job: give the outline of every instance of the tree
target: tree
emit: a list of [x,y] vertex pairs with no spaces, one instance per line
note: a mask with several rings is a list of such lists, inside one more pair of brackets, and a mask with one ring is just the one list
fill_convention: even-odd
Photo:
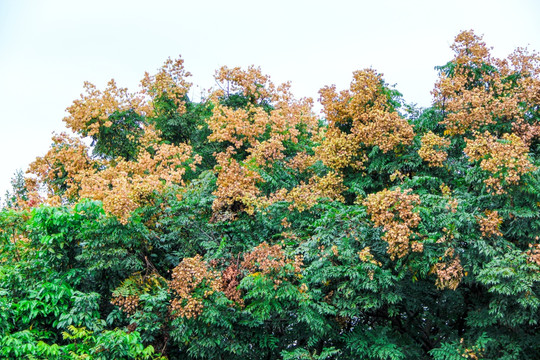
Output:
[[452,47],[455,57],[439,69],[432,107],[415,112],[375,69],[354,71],[349,89],[339,91],[332,85],[320,90],[324,119],[315,116],[310,99],[295,99],[288,84],[275,85],[259,68],[222,68],[215,73],[220,88],[198,104],[186,97],[190,86],[182,60],[167,60],[155,75],[145,74],[141,91],[133,94],[111,82],[103,92],[86,83],[86,93],[69,107],[65,122],[75,135],[55,135],[50,151],[30,165],[30,178],[17,177],[14,193],[0,213],[0,354],[6,358],[192,359],[534,359],[540,351],[540,240],[540,115],[539,111],[540,57],[519,48],[506,59],[494,58],[480,37],[469,31],[458,34]]

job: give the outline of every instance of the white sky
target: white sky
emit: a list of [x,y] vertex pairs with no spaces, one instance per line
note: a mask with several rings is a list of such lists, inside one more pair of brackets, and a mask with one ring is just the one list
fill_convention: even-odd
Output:
[[434,66],[446,63],[452,56],[449,46],[460,30],[474,29],[494,51],[497,56],[505,56],[519,45],[540,51],[540,0],[489,1],[473,0],[417,0],[325,1],[275,0],[271,1],[237,0],[204,1],[68,0],[0,0],[0,198],[10,188],[9,181],[16,169],[26,170],[30,161],[48,151],[52,132],[64,131],[64,111],[81,92],[84,80],[90,81],[102,89],[110,78],[116,78],[118,85],[135,91],[145,71],[154,72],[167,58],[182,55],[187,70],[193,74],[191,81],[202,88],[213,86],[213,74],[221,65],[238,66],[258,65],[277,83],[291,80],[295,95],[317,98],[317,92],[322,86],[336,84],[339,89],[348,87],[354,70],[371,67],[383,73],[387,82],[395,85],[408,102],[428,107],[431,102],[430,92],[436,79]]

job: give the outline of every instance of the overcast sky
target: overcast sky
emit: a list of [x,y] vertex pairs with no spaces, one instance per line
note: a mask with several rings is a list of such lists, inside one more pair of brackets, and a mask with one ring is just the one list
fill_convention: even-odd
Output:
[[340,90],[348,86],[354,70],[371,67],[384,74],[386,81],[403,93],[406,101],[426,107],[432,102],[430,92],[436,79],[434,66],[446,63],[452,56],[449,47],[460,30],[474,29],[500,58],[519,46],[540,51],[540,0],[495,1],[459,0],[299,1],[250,1],[116,0],[0,0],[0,198],[9,187],[9,180],[17,169],[25,170],[30,162],[48,150],[52,133],[64,131],[64,110],[81,94],[84,80],[103,88],[111,77],[121,86],[136,90],[145,71],[153,72],[169,57],[181,55],[195,85],[192,95],[213,85],[213,74],[221,65],[238,66],[258,65],[277,83],[291,80],[295,95],[317,98],[317,92],[322,86],[336,84]]

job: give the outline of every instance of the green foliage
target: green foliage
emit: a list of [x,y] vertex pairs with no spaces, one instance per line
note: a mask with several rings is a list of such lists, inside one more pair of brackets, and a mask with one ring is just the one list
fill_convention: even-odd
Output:
[[143,117],[132,110],[112,113],[108,118],[111,124],[110,126],[101,126],[98,133],[92,137],[93,153],[104,158],[114,159],[120,157],[128,161],[136,159],[139,145],[139,139],[143,132],[141,126],[145,120]]
[[11,180],[11,191],[6,191],[3,202],[0,204],[0,208],[13,208],[17,206],[17,200],[20,199],[24,201],[28,201],[27,193],[28,191],[25,186],[24,174],[23,174],[22,170],[17,170],[13,176]]
[[193,146],[193,150],[203,158],[199,169],[211,169],[215,165],[214,152],[222,150],[220,146],[213,142],[208,142],[207,137],[211,134],[206,121],[212,114],[212,105],[206,102],[198,103],[194,103],[184,96],[185,108],[185,112],[179,113],[177,105],[164,94],[155,102],[154,107],[156,115],[148,120],[150,123],[154,124],[161,133],[162,138],[167,142],[174,144],[188,143]]

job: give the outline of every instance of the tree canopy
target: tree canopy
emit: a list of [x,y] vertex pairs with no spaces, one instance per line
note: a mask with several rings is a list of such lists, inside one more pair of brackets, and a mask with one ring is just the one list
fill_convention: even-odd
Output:
[[19,173],[0,213],[0,357],[11,359],[234,359],[537,359],[540,349],[540,56],[520,48],[504,59],[493,57],[481,37],[468,30],[458,34],[452,47],[454,58],[438,68],[439,76],[433,91],[433,107],[417,110],[374,69],[354,71],[349,89],[339,90],[333,84],[319,90],[323,117],[314,114],[312,99],[294,98],[288,83],[277,85],[258,68],[221,68],[214,74],[219,87],[197,103],[188,97],[191,84],[182,59],[168,59],[154,75],[144,74],[139,92],[131,93],[111,80],[103,91],[86,82],[83,94],[69,107],[64,121],[71,133],[55,134],[49,151],[31,164],[25,176]]

